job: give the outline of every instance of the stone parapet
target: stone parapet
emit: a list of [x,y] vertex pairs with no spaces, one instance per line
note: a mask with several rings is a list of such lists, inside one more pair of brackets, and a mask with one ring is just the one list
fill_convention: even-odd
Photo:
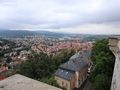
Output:
[[110,37],[109,38],[109,44],[108,44],[111,51],[115,54],[119,51],[120,47],[120,36],[112,36]]
[[113,36],[109,37],[109,42],[108,46],[109,44],[109,49],[112,51],[115,56],[115,62],[113,74],[111,86],[111,90],[120,90],[120,36]]

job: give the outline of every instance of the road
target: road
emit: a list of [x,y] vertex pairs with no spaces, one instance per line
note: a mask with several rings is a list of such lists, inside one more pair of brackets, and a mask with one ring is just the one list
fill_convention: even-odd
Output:
[[92,90],[92,85],[88,80],[84,88],[82,89],[85,90]]
[[83,84],[79,90],[92,90],[92,84],[87,80],[89,79],[87,79],[84,84]]

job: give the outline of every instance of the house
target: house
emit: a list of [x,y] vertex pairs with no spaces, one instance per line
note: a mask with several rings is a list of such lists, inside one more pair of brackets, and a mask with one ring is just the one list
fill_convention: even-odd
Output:
[[4,74],[2,75],[0,75],[0,80],[2,80],[6,78],[6,75]]
[[88,59],[91,53],[91,50],[83,51],[84,50],[80,51],[74,55],[65,63],[59,66],[59,67],[55,73],[54,76],[57,81],[59,85],[67,88],[67,90],[74,90],[76,88],[80,88],[80,87],[84,82],[87,78],[88,63]]
[[4,64],[1,68],[0,66],[0,71],[5,71],[7,69],[5,65]]

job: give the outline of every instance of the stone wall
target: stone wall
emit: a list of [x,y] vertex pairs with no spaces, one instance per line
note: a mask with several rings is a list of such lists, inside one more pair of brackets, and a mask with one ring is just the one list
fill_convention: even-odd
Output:
[[116,59],[115,58],[115,62],[113,74],[111,86],[111,90],[120,90],[120,36],[112,36],[110,37],[109,38],[109,44],[108,44],[110,49],[113,53],[114,54]]

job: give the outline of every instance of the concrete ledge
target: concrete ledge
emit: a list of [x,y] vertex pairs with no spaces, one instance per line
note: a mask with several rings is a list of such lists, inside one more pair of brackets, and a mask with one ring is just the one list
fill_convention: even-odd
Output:
[[19,74],[16,74],[12,76],[0,81],[0,90],[62,90],[60,89],[55,87],[41,82],[35,80],[24,76]]

